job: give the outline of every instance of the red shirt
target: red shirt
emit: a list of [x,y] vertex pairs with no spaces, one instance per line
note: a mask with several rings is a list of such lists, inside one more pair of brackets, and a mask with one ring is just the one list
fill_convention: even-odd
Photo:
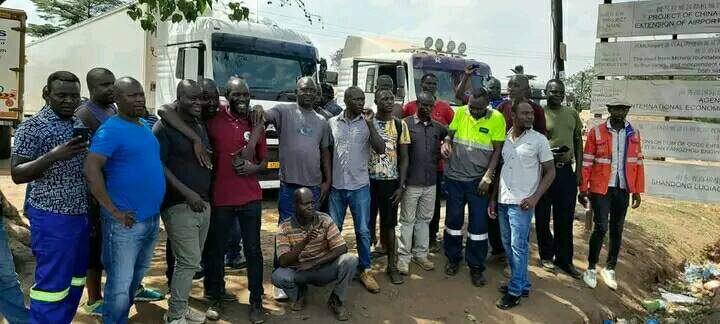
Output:
[[[242,176],[236,175],[232,162],[234,154],[246,146],[252,129],[248,118],[237,118],[226,108],[220,110],[217,115],[207,122],[209,137],[216,157],[214,165],[215,175],[213,186],[213,194],[212,198],[214,206],[241,206],[253,201],[262,200],[262,193],[258,175]],[[267,157],[267,145],[263,134],[258,140],[255,150],[253,163],[258,163]]]
[[[543,134],[547,134],[546,125],[546,121],[545,114],[543,108],[532,100],[527,100],[533,109],[534,113],[534,120],[533,129]],[[511,115],[512,109],[512,103],[509,99],[502,102],[497,108],[503,115],[506,121],[506,129],[509,130],[512,126],[512,119]]]
[[[441,100],[436,100],[435,104],[431,113],[432,114],[431,118],[436,121],[446,126],[450,124],[454,116],[454,112],[448,103]],[[417,110],[417,105],[415,100],[411,102],[407,103],[403,109],[404,111],[404,117],[414,116]]]

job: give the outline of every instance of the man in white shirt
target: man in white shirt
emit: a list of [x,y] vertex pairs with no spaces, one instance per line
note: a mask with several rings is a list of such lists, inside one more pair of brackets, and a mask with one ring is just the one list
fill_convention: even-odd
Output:
[[[548,140],[544,135],[532,129],[534,120],[534,112],[531,105],[524,100],[513,104],[511,114],[514,126],[509,130],[502,150],[503,164],[501,171],[499,183],[498,209],[500,229],[503,243],[511,271],[511,278],[507,285],[501,286],[499,290],[505,295],[497,302],[496,306],[501,309],[508,309],[519,305],[521,297],[527,297],[531,286],[528,278],[529,240],[529,230],[535,207],[539,199],[550,186],[555,178],[555,168],[552,154]],[[496,190],[493,194],[488,211],[492,218],[498,217],[494,213]]]

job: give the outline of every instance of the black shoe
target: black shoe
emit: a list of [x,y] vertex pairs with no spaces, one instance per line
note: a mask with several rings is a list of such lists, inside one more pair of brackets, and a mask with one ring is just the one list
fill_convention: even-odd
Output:
[[220,295],[221,296],[209,295],[211,294],[204,293],[204,297],[208,300],[213,301],[221,300],[225,302],[237,302],[238,300],[237,296],[229,294],[225,292]]
[[193,280],[198,280],[204,278],[204,271],[202,270],[197,272],[196,272],[193,277]]
[[249,318],[251,323],[256,324],[264,323],[266,317],[265,313],[265,309],[263,308],[262,303],[251,303],[249,313]]
[[404,283],[404,278],[403,280],[402,276],[398,270],[389,270],[391,271],[387,271],[387,273],[389,277],[392,284],[399,285]]
[[540,266],[544,269],[546,270],[554,273],[556,268],[554,262],[551,260],[541,260],[540,262]]
[[450,276],[454,276],[458,273],[459,269],[459,263],[454,262],[450,262],[448,261],[445,268],[445,274]]
[[[508,287],[507,285],[503,285],[498,288],[498,291],[503,294],[508,294]],[[521,297],[526,298],[528,298],[530,292],[526,290],[524,290],[521,295]]]
[[472,270],[472,268],[470,272],[471,280],[472,284],[477,287],[481,287],[485,285],[486,284],[486,280],[482,272],[478,270]]
[[575,268],[574,265],[571,264],[567,266],[559,266],[560,269],[564,272],[570,276],[575,279],[579,279],[582,278],[582,273]]
[[521,298],[519,297],[508,294],[505,294],[496,304],[496,306],[500,309],[506,310],[514,307],[519,305],[520,303]]
[[331,295],[328,301],[328,306],[335,316],[338,321],[345,321],[349,320],[349,313],[345,307],[336,295],[332,294]]

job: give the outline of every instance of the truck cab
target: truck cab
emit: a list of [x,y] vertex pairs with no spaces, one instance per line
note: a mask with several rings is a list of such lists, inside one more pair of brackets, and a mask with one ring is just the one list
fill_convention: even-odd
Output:
[[458,107],[464,104],[455,97],[455,89],[464,75],[464,70],[468,65],[478,65],[477,71],[469,80],[473,87],[483,87],[491,74],[490,67],[486,64],[473,59],[465,58],[463,54],[435,49],[415,47],[410,44],[393,40],[368,38],[349,36],[346,41],[338,74],[337,103],[344,107],[343,98],[345,90],[351,86],[359,86],[365,93],[366,107],[374,109],[374,97],[378,76],[387,75],[393,79],[397,103],[402,104],[416,100],[417,96],[421,91],[421,77],[427,73],[433,73],[438,79],[437,99],[447,102],[454,107]]

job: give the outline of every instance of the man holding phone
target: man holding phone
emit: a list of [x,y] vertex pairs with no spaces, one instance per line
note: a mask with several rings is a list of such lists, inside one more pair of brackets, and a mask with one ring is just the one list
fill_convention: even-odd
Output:
[[81,123],[73,114],[80,101],[80,81],[74,74],[64,71],[51,73],[42,92],[48,103],[39,113],[23,122],[16,131],[11,160],[11,177],[16,184],[31,183],[26,205],[26,212],[30,221],[31,248],[36,260],[35,283],[30,290],[30,318],[32,323],[71,323],[82,295],[87,267],[88,242],[87,195],[81,167],[87,154],[87,143],[79,136],[73,136],[73,126]]
[[[582,275],[573,265],[573,227],[575,200],[577,193],[577,186],[582,183],[582,162],[583,158],[582,123],[576,110],[562,105],[565,94],[565,88],[562,81],[555,79],[548,81],[546,87],[546,92],[548,96],[548,103],[544,110],[546,119],[547,137],[550,143],[554,158],[556,176],[550,188],[538,203],[536,210],[536,229],[541,265],[548,270],[553,270],[556,266],[574,278],[579,279]],[[550,229],[551,209],[553,220],[553,234]],[[576,168],[573,172],[573,163]]]

